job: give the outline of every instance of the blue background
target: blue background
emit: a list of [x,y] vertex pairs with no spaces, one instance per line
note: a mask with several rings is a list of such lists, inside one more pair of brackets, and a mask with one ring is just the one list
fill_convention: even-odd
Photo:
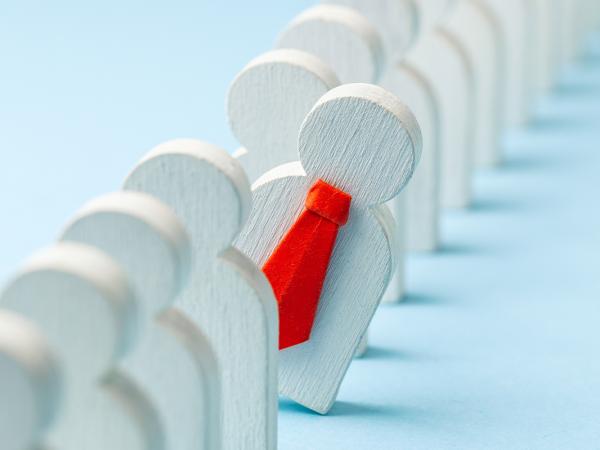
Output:
[[[280,449],[295,449],[600,449],[600,213],[598,209],[600,156],[600,36],[593,36],[579,62],[565,69],[557,89],[540,103],[530,126],[505,137],[506,162],[499,169],[476,174],[476,201],[470,210],[443,214],[443,250],[434,255],[412,256],[409,261],[409,297],[402,305],[383,307],[374,319],[369,354],[353,364],[332,413],[324,418],[283,400],[280,417]],[[157,143],[174,137],[198,137],[232,150],[237,146],[227,127],[223,101],[229,82],[251,58],[270,48],[278,31],[296,14],[314,1],[152,1],[98,2],[4,0],[0,17],[0,274],[3,281],[30,252],[53,241],[65,221],[86,199],[117,188],[136,160]]]

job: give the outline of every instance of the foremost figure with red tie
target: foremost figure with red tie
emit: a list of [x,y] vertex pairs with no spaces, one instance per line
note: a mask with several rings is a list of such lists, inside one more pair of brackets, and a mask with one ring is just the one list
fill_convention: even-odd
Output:
[[280,393],[323,415],[333,406],[339,388],[361,338],[366,331],[390,279],[394,264],[394,221],[384,203],[399,194],[409,181],[420,158],[421,133],[414,116],[394,95],[379,87],[367,84],[349,84],[333,89],[319,100],[304,121],[299,136],[299,161],[282,165],[266,173],[253,186],[253,207],[250,217],[235,244],[261,267],[269,279],[278,301],[280,320]]

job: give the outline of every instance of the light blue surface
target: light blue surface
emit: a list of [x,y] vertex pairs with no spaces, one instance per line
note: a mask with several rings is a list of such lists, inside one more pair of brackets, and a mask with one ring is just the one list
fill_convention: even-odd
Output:
[[[477,174],[475,206],[468,211],[444,214],[444,250],[437,255],[412,257],[409,262],[410,296],[405,304],[382,308],[374,320],[368,357],[353,364],[331,415],[323,418],[284,401],[280,418],[280,448],[284,450],[379,449],[433,450],[438,449],[600,449],[600,210],[600,37],[596,37],[591,53],[565,73],[560,87],[542,103],[530,128],[506,138],[506,163],[498,170]],[[128,170],[151,146],[171,137],[200,137],[232,149],[236,146],[227,129],[222,98],[232,77],[250,58],[269,48],[278,30],[310,1],[196,2],[178,0],[158,7],[158,2],[104,2],[92,8],[80,2],[10,2],[1,6],[0,27],[1,82],[0,87],[0,203],[2,207],[0,275],[3,280],[29,252],[50,242],[67,218],[84,200],[118,187]]]

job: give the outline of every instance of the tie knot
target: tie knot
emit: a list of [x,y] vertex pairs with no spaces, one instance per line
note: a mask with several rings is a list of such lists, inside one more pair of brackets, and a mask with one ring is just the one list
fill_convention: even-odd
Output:
[[336,188],[322,180],[318,180],[310,189],[306,199],[305,206],[307,209],[332,222],[340,226],[345,225],[348,220],[352,196]]

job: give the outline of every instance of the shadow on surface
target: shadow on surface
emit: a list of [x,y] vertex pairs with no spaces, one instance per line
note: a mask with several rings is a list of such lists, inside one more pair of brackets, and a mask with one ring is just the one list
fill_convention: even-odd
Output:
[[358,360],[363,361],[373,360],[380,359],[411,359],[410,355],[406,353],[391,348],[387,348],[375,346],[369,346],[366,352],[362,357],[358,358]]
[[547,133],[552,131],[563,132],[569,130],[576,131],[584,125],[580,120],[566,116],[536,116],[531,119],[527,127],[528,132],[541,133]]
[[590,48],[582,54],[578,61],[577,61],[575,65],[587,70],[600,69],[600,51],[593,48]]
[[391,306],[416,305],[434,305],[439,304],[443,302],[443,300],[435,297],[424,294],[414,293],[409,293],[405,295],[402,301],[395,304],[386,304],[386,306]]
[[600,94],[600,85],[596,83],[584,82],[562,82],[553,90],[552,94],[559,97],[586,97]]
[[434,256],[438,255],[443,256],[462,256],[467,255],[476,254],[480,253],[479,249],[465,244],[453,243],[443,243],[437,251],[432,255]]
[[499,167],[500,170],[509,172],[512,171],[526,172],[527,174],[536,171],[552,169],[558,167],[562,164],[556,157],[550,155],[546,156],[541,153],[535,156],[523,156],[506,158]]
[[517,211],[522,209],[522,205],[515,201],[511,201],[510,199],[480,199],[473,202],[469,208],[469,211],[476,213],[483,213],[502,212]]
[[324,415],[319,414],[288,399],[280,399],[279,404],[279,411],[286,412],[311,415],[317,417],[329,418],[330,417],[356,416],[381,417],[395,415],[399,413],[398,408],[390,406],[374,405],[344,401],[337,401],[328,414]]

